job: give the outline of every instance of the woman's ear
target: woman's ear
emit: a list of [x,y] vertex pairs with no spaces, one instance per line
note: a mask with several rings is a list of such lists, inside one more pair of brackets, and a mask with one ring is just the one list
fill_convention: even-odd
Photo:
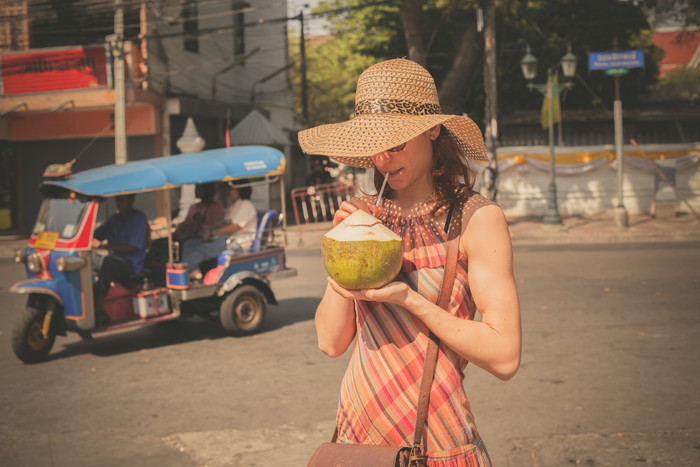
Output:
[[436,125],[428,130],[428,134],[430,139],[434,141],[439,136],[441,129],[442,125]]

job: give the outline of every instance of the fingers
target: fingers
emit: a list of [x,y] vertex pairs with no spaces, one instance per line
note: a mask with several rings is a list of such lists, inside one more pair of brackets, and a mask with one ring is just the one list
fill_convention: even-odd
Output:
[[347,200],[342,202],[339,208],[336,212],[333,219],[333,225],[336,226],[345,219],[351,214],[359,209],[362,209],[363,202],[358,198],[352,198],[351,200]]
[[384,211],[384,210],[383,206],[370,205],[370,212],[373,216],[378,217],[380,213]]
[[379,214],[383,209],[372,204],[367,204],[362,198],[356,197],[349,200],[343,201],[333,217],[333,225],[336,226],[354,212],[358,210],[362,210],[375,216]]
[[335,292],[347,299],[389,302],[399,304],[405,304],[409,292],[409,288],[406,283],[398,281],[392,282],[378,289],[371,289],[351,290],[341,287],[332,277],[327,278],[328,283]]
[[344,298],[349,299],[356,299],[356,292],[346,289],[339,285],[335,280],[330,277],[327,278],[328,283],[334,291]]
[[337,210],[334,215],[332,224],[334,225],[332,226],[336,226],[339,224],[351,214],[346,210],[340,210],[342,209],[342,205],[341,204],[341,209]]

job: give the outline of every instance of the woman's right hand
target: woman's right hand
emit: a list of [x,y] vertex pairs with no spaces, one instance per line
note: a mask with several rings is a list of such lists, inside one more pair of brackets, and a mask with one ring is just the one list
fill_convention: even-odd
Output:
[[333,220],[333,226],[336,226],[351,214],[359,209],[369,213],[375,216],[381,212],[382,208],[378,207],[371,203],[368,204],[363,198],[355,197],[353,198],[342,202],[338,210],[335,212]]

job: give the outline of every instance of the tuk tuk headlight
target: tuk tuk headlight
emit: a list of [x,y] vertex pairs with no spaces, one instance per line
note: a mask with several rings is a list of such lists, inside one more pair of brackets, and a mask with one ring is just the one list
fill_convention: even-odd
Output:
[[23,250],[19,249],[16,249],[14,253],[14,259],[15,263],[19,263],[23,262]]
[[27,266],[29,270],[33,272],[37,272],[41,270],[41,261],[39,257],[36,253],[32,253],[27,256]]
[[59,272],[63,272],[65,268],[65,262],[63,257],[59,257],[56,261],[56,267]]

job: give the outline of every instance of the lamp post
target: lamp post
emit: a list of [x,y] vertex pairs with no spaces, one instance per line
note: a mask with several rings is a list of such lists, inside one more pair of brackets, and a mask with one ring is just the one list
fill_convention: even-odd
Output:
[[[524,76],[528,81],[527,89],[536,90],[548,99],[548,127],[550,170],[550,179],[546,213],[544,217],[544,224],[562,225],[562,220],[558,209],[555,173],[554,130],[554,107],[553,102],[563,90],[574,86],[570,81],[563,83],[553,83],[553,66],[547,69],[547,84],[533,84],[532,81],[537,73],[537,59],[532,55],[528,44],[526,54],[521,61],[521,68]],[[568,80],[575,76],[577,58],[573,55],[570,44],[566,53],[560,60],[564,77]]]

